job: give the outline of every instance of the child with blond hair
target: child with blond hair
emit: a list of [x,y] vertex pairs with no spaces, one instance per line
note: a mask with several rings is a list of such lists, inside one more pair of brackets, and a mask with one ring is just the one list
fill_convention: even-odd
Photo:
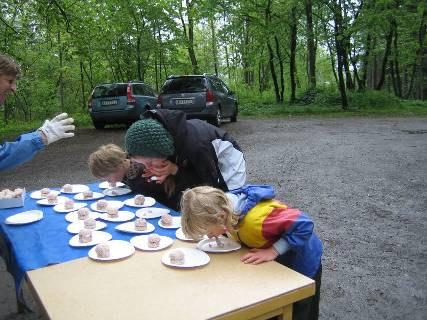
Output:
[[185,191],[181,199],[182,227],[184,234],[189,237],[196,239],[206,235],[210,238],[225,234],[251,248],[249,252],[241,257],[243,263],[255,264],[274,260],[315,280],[317,285],[315,295],[294,304],[293,319],[318,319],[322,267],[321,266],[322,243],[314,232],[314,223],[305,213],[298,209],[291,208],[274,198],[275,194],[273,188],[267,185],[248,185],[226,193],[219,189],[206,186],[197,187]]
[[105,180],[113,185],[118,182],[122,182],[129,187],[132,191],[156,198],[157,201],[175,210],[178,209],[177,199],[171,198],[165,189],[166,182],[164,185],[160,185],[144,177],[145,166],[142,164],[129,159],[128,154],[119,146],[115,144],[109,144],[101,146],[96,150],[90,154],[88,161],[89,168],[93,176],[99,179]]

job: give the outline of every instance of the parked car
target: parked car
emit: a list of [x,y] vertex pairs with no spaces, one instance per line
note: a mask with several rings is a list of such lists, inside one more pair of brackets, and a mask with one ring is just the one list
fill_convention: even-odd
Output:
[[223,118],[230,118],[231,122],[237,121],[238,109],[238,103],[234,94],[226,85],[223,81],[215,75],[203,75],[170,76],[163,85],[157,100],[157,107],[162,108],[176,110],[182,110],[187,114],[187,118],[196,118],[203,119],[219,127]]
[[96,129],[103,129],[106,124],[124,124],[129,125],[139,119],[142,113],[149,109],[156,108],[157,96],[148,84],[141,82],[131,82],[125,83],[106,83],[97,85],[90,96],[88,102],[88,108],[93,124]]

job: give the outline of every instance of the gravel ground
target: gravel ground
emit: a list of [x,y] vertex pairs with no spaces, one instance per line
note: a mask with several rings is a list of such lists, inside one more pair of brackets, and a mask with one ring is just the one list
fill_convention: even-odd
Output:
[[[257,120],[241,119],[236,123],[224,123],[223,128],[231,133],[243,148],[248,166],[248,182],[273,184],[276,188],[278,198],[309,213],[315,222],[316,230],[324,244],[323,273],[321,296],[321,319],[427,319],[427,248],[426,244],[427,224],[427,118],[377,118],[373,119],[357,118],[335,119],[289,118],[280,120]],[[16,169],[0,174],[0,187],[25,187],[29,190],[52,186],[60,186],[66,183],[87,183],[93,181],[87,167],[87,156],[101,144],[112,143],[123,144],[124,129],[109,129],[102,131],[83,129],[77,131],[76,138],[54,144],[30,162]],[[2,261],[0,265],[0,319],[40,319],[37,313],[16,315],[13,282]]]

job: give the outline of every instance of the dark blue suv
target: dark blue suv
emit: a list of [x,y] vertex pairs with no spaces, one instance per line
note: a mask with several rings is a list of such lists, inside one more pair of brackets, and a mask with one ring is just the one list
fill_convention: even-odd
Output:
[[142,82],[132,82],[125,83],[107,83],[97,85],[90,96],[88,102],[88,108],[93,124],[96,129],[103,129],[106,124],[124,124],[129,125],[139,119],[146,110],[156,108],[157,97],[151,87]]
[[187,118],[197,118],[206,120],[212,124],[219,127],[222,119],[228,118],[233,122],[237,121],[238,107],[237,99],[234,94],[221,79],[213,75],[186,75],[184,76],[170,76],[163,85],[157,101],[157,107],[160,108],[185,111]]

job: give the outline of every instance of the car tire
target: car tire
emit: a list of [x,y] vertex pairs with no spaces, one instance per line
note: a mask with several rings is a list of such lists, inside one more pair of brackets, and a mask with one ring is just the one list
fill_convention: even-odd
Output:
[[211,118],[209,121],[209,123],[217,127],[220,127],[221,123],[221,112],[220,108],[218,108],[216,113],[215,117]]
[[236,103],[235,108],[233,115],[230,117],[230,121],[233,122],[237,122],[238,108],[237,104]]
[[93,122],[93,126],[94,124],[95,129],[100,130],[104,129],[105,125],[104,123],[98,122]]

